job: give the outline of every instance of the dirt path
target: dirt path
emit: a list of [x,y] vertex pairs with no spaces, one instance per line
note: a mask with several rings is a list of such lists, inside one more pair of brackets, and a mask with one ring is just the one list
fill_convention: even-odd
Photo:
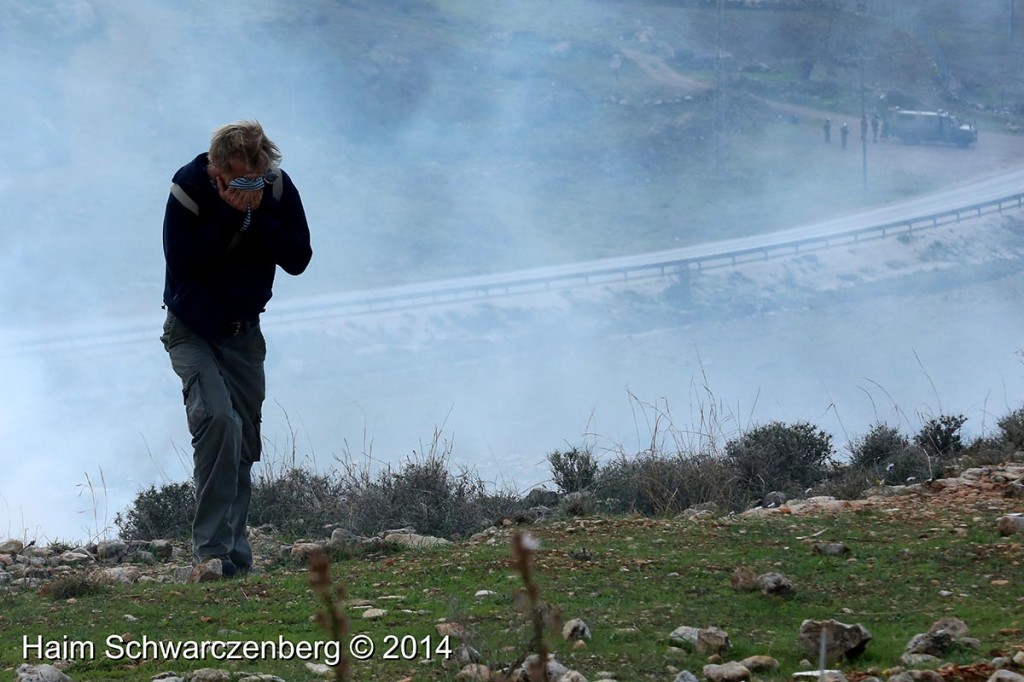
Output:
[[663,59],[657,56],[631,50],[623,50],[623,55],[637,64],[652,81],[677,90],[685,94],[696,94],[706,92],[712,89],[712,86],[698,79],[683,75],[665,63]]

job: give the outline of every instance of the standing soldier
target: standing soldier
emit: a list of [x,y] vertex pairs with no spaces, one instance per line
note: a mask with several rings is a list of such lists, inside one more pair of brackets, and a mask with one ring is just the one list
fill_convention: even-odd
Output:
[[847,147],[847,142],[849,131],[847,124],[843,123],[841,127],[841,147],[844,151]]
[[827,118],[823,125],[824,137],[824,142],[829,145],[831,138],[831,118]]
[[877,112],[873,114],[871,120],[871,125],[873,136],[873,143],[877,143],[878,136],[879,130],[879,118]]

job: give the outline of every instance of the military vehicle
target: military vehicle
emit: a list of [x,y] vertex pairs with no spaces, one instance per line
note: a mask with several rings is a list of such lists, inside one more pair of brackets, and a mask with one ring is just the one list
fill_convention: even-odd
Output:
[[915,144],[923,142],[949,143],[964,148],[978,140],[978,132],[973,122],[964,122],[946,111],[910,111],[897,108],[889,112],[888,121],[888,136],[901,140],[904,144]]

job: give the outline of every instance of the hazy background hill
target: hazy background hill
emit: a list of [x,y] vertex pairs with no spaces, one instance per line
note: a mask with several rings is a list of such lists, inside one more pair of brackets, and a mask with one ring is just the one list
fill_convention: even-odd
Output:
[[[72,353],[19,352],[0,357],[8,386],[0,418],[0,448],[6,467],[0,529],[75,533],[90,502],[67,501],[86,472],[103,471],[115,509],[141,484],[187,476],[187,438],[174,379],[156,342],[163,268],[159,225],[170,175],[206,145],[211,129],[235,118],[258,117],[285,152],[284,164],[302,192],[314,234],[314,263],[303,278],[278,281],[278,300],[662,249],[784,228],[941,188],[1016,164],[1021,140],[1009,133],[1024,105],[1020,41],[1005,1],[726,2],[720,18],[715,3],[576,0],[203,3],[56,0],[14,4],[0,18],[0,155],[9,161],[0,176],[5,228],[0,233],[0,346],[22,348],[24,338],[71,339],[96,326],[153,325],[153,341]],[[528,303],[518,308],[474,308],[335,322],[301,329],[272,326],[267,435],[279,447],[295,432],[322,465],[349,443],[389,462],[407,455],[441,423],[457,437],[456,458],[525,484],[537,481],[544,452],[586,432],[630,450],[643,445],[646,422],[628,392],[647,404],[666,400],[687,415],[703,374],[740,422],[768,418],[821,420],[828,429],[863,430],[877,416],[908,422],[919,408],[991,413],[992,401],[1015,405],[1020,378],[1012,293],[1020,288],[1013,228],[989,231],[971,267],[946,267],[940,277],[848,290],[841,304],[815,290],[822,264],[804,264],[804,280],[778,276],[769,296],[750,306],[748,293],[762,288],[746,274],[712,284],[697,306],[669,282],[649,290]],[[982,141],[971,150],[870,145],[865,191],[857,130],[845,155],[821,142],[822,118],[859,121],[862,72],[868,113],[884,103],[949,109],[978,119]],[[893,399],[864,400],[864,376],[886,387]],[[955,244],[945,250],[945,263],[966,263]],[[907,270],[883,256],[875,270]]]

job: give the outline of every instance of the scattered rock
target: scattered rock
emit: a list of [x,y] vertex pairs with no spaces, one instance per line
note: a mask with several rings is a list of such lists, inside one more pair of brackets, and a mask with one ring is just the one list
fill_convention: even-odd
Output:
[[745,682],[750,680],[751,672],[745,667],[739,663],[735,662],[730,662],[722,664],[713,664],[705,665],[702,672],[709,682]]
[[1008,536],[1020,533],[1024,534],[1024,514],[1018,513],[1012,513],[999,518],[998,523],[998,531],[1002,537]]
[[53,666],[48,664],[33,665],[27,664],[22,664],[17,667],[16,672],[15,682],[73,682],[71,678]]
[[[95,575],[99,581],[114,584],[128,585],[133,584],[139,580],[142,574],[138,569],[132,566],[121,566],[102,569]],[[217,560],[219,568],[220,562]]]
[[740,664],[752,672],[770,671],[779,669],[780,665],[779,661],[772,657],[763,655],[755,655],[741,660]]
[[1024,675],[1022,675],[1012,671],[1004,669],[1000,669],[995,671],[988,679],[987,682],[1024,682]]
[[115,540],[105,540],[97,543],[96,554],[100,559],[115,560],[121,559],[128,552],[128,546],[123,542]]
[[809,670],[796,672],[792,674],[791,679],[794,682],[816,682],[821,679],[824,682],[847,682],[847,679],[841,670],[828,669],[824,670]]
[[694,651],[697,639],[698,628],[683,625],[676,628],[670,633],[669,638],[672,645],[688,651]]
[[530,490],[523,500],[525,507],[535,507],[539,506],[548,507],[554,507],[558,505],[561,497],[557,492],[548,490],[542,487]]
[[756,586],[763,594],[787,598],[793,596],[796,591],[790,579],[781,573],[774,572],[770,572],[758,576],[756,580]]
[[168,540],[159,539],[151,541],[149,547],[154,556],[165,559],[173,557],[174,549],[173,544]]
[[327,665],[319,663],[307,662],[306,661],[305,666],[307,670],[316,675],[323,677],[334,676],[334,669]]
[[330,538],[325,545],[330,549],[343,551],[361,545],[362,539],[344,528],[338,528],[333,530]]
[[728,634],[719,628],[714,627],[698,630],[695,646],[696,653],[703,656],[720,655],[728,651],[731,645]]
[[74,549],[65,551],[56,557],[56,563],[68,566],[76,566],[89,565],[95,563],[95,559],[87,551],[80,549]]
[[979,644],[975,639],[968,637],[969,631],[967,625],[961,620],[957,618],[946,618],[936,621],[926,633],[915,635],[906,646],[901,662],[908,666],[934,663],[939,661],[957,648],[978,648]]
[[[531,682],[530,670],[535,668],[539,669],[541,664],[540,658],[538,654],[532,654],[526,658],[520,666],[513,671],[511,678],[512,682]],[[548,679],[563,682],[566,680],[565,675],[569,672],[568,668],[556,660],[553,654],[548,654],[546,665],[546,674]]]
[[443,667],[447,663],[453,663],[461,669],[471,664],[482,662],[482,658],[479,652],[467,643],[461,643],[452,653],[451,658],[442,660]]
[[461,637],[465,632],[465,628],[462,624],[455,622],[440,622],[435,625],[435,628],[440,636]]
[[757,575],[749,567],[741,566],[735,569],[730,578],[730,584],[733,590],[741,592],[751,592],[758,590],[757,579]]
[[451,544],[449,540],[437,537],[420,535],[413,533],[404,533],[397,532],[386,534],[383,539],[386,542],[398,544],[406,547],[418,549],[421,548],[427,548]]
[[230,674],[222,670],[210,668],[202,668],[189,673],[186,677],[187,682],[228,682],[231,678]]
[[843,657],[848,660],[862,654],[872,636],[869,631],[860,624],[848,625],[832,619],[821,621],[806,619],[801,625],[799,635],[799,641],[805,653],[809,658],[816,659],[819,654],[822,635],[824,631],[826,662],[833,663]]
[[587,624],[580,619],[571,619],[565,623],[562,629],[562,635],[564,640],[590,640],[592,636],[591,630]]
[[5,554],[19,554],[23,552],[25,548],[24,543],[19,540],[13,539],[8,539],[0,544],[0,553]]
[[289,551],[290,556],[304,560],[308,560],[310,557],[323,552],[325,548],[319,543],[315,543],[306,542],[302,543],[294,543]]
[[679,626],[669,634],[669,638],[672,645],[691,652],[695,652],[703,656],[708,656],[725,653],[730,647],[729,637],[726,632],[716,627],[700,629],[689,626]]
[[1006,497],[1018,498],[1024,498],[1024,479],[1010,481],[1005,494]]
[[815,554],[825,556],[842,556],[851,552],[850,550],[845,544],[837,542],[830,542],[828,543],[815,543],[812,547],[812,552]]
[[192,568],[189,577],[188,582],[193,583],[198,583],[219,580],[223,578],[223,566],[220,559],[214,558],[201,562]]

